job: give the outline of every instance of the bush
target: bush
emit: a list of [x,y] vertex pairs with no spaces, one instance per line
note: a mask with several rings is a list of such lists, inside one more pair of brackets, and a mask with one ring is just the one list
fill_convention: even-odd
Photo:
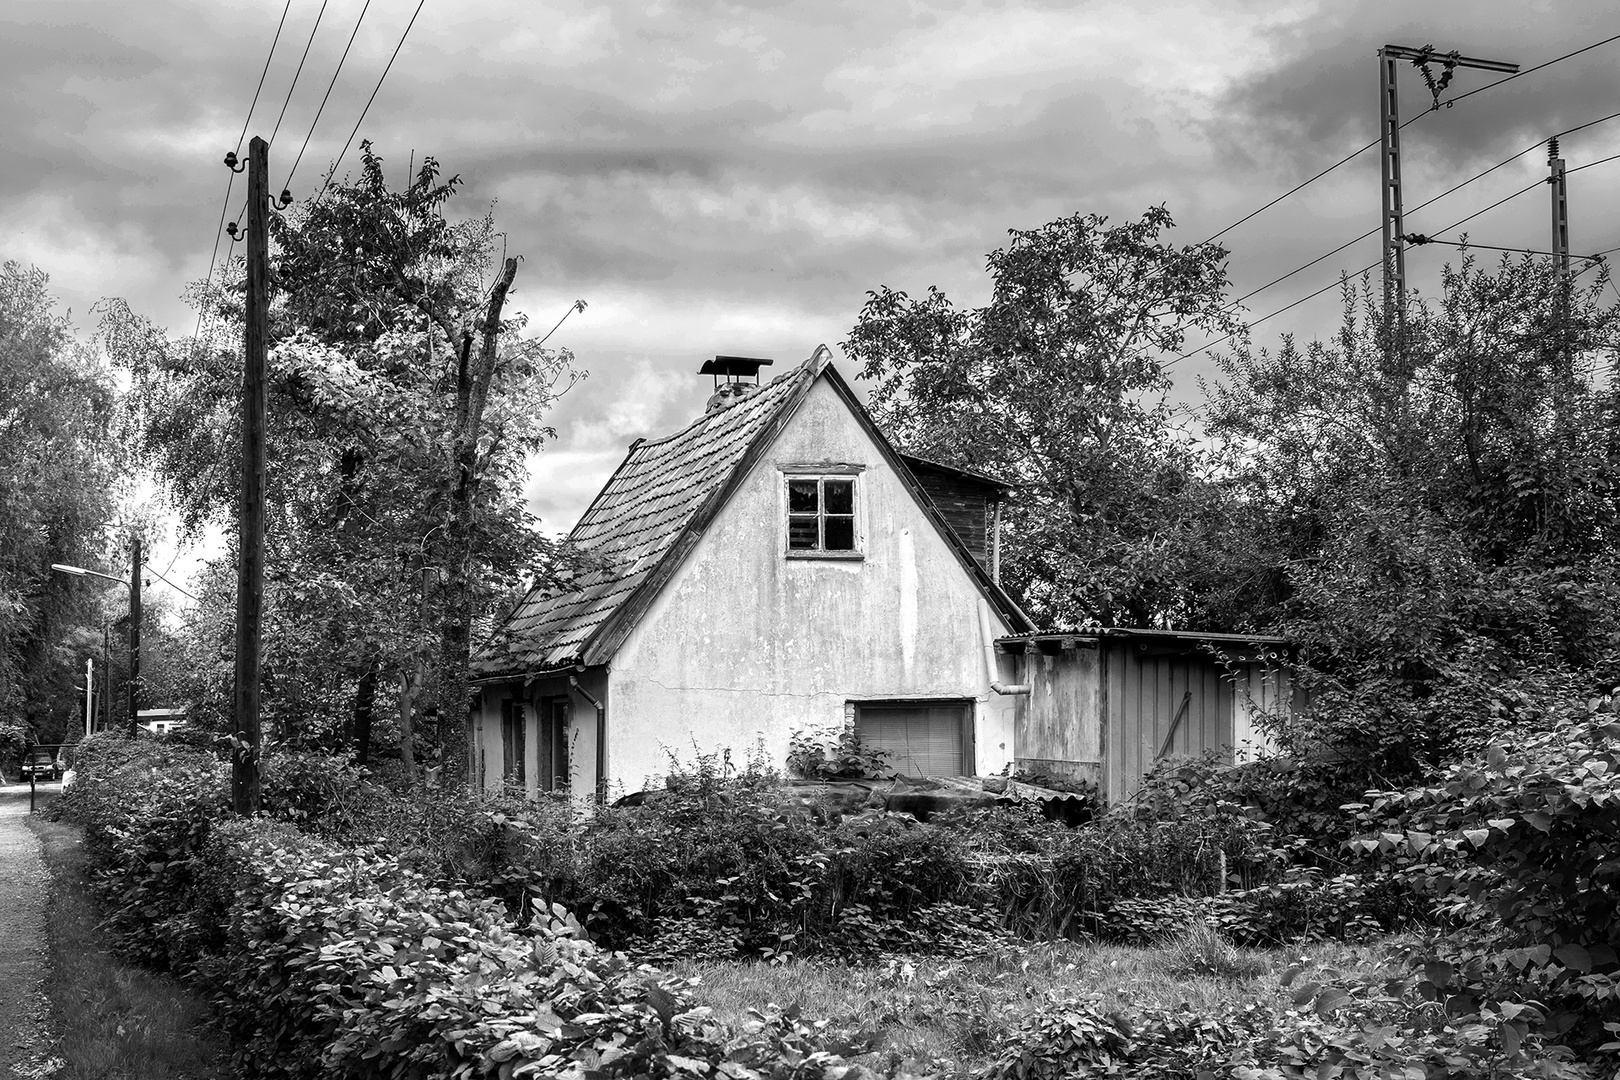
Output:
[[[1398,976],[1373,980],[1345,980],[1326,970],[1294,990],[1295,1009],[1278,1011],[1262,1004],[1223,1004],[1199,1016],[1180,1010],[1144,1009],[1128,1015],[1103,1012],[1096,999],[1058,999],[1025,1018],[1002,1038],[996,1058],[984,1074],[985,1080],[1063,1080],[1125,1076],[1147,1080],[1220,1076],[1243,1080],[1289,1080],[1304,1076],[1337,1077],[1343,1080],[1385,1080],[1390,1076],[1507,1080],[1511,1078],[1586,1078],[1594,1075],[1574,1060],[1567,1048],[1544,1041],[1535,1007],[1511,1002],[1485,1002],[1441,1012],[1427,1006],[1416,979]],[[1285,974],[1285,986],[1302,974],[1296,967]]]
[[[370,847],[346,847],[269,819],[225,820],[223,765],[210,757],[112,741],[86,748],[83,782],[65,808],[84,824],[104,895],[113,902],[112,921],[127,933],[139,926],[153,944],[149,952],[212,993],[220,1020],[236,1040],[235,1071],[242,1076],[285,1078],[388,1076],[407,1077],[662,1077],[711,1073],[720,1066],[775,1080],[840,1080],[849,1070],[795,1014],[766,1009],[741,1031],[727,1030],[690,1005],[682,985],[660,986],[653,971],[593,945],[569,916],[555,908],[519,927],[499,901],[432,885],[421,872]],[[308,771],[295,762],[282,777],[295,789],[311,786]],[[302,795],[281,805],[308,807]]]
[[1482,966],[1487,984],[1518,984],[1553,1007],[1560,1023],[1573,1027],[1588,1046],[1608,1038],[1604,1024],[1620,1011],[1620,718],[1615,698],[1589,701],[1585,714],[1507,743],[1499,743],[1447,768],[1434,783],[1400,792],[1373,793],[1370,803],[1358,804],[1368,831],[1351,845],[1388,866],[1436,901],[1443,912],[1471,926],[1467,937],[1454,937],[1447,947],[1447,961],[1460,969]]

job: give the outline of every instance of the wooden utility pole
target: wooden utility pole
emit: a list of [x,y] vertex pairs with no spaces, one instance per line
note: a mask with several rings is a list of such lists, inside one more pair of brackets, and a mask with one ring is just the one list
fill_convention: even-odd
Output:
[[265,450],[265,399],[264,382],[267,354],[268,268],[268,143],[257,135],[249,143],[246,257],[246,320],[241,419],[242,461],[239,506],[237,617],[235,649],[234,723],[232,784],[233,806],[238,814],[256,814],[260,804],[259,756],[262,742],[260,697],[264,540]]
[[137,534],[132,538],[132,567],[129,594],[129,630],[130,664],[128,687],[128,700],[129,714],[126,729],[128,736],[134,737],[138,729],[138,718],[142,603],[141,596],[142,583],[141,576],[143,554],[141,537]]
[[[1379,50],[1381,119],[1384,292],[1386,330],[1393,316],[1395,341],[1404,341],[1406,321],[1406,287],[1404,227],[1400,153],[1400,121],[1396,70],[1401,61],[1410,61],[1420,69],[1434,96],[1434,108],[1440,108],[1439,97],[1449,83],[1455,68],[1462,67],[1507,73],[1517,73],[1520,65],[1463,56],[1455,52],[1439,53],[1431,45],[1418,48],[1387,44]],[[1429,68],[1431,62],[1443,65],[1444,73],[1436,81]]]

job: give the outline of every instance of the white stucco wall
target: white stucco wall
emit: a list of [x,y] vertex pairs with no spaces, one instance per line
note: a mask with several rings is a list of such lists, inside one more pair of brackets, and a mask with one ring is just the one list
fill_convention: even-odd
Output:
[[[647,778],[667,772],[669,749],[688,762],[695,752],[729,748],[739,762],[757,742],[780,767],[794,729],[835,729],[846,722],[846,703],[853,700],[950,699],[974,701],[976,770],[997,773],[1013,758],[1013,699],[990,691],[981,644],[978,611],[981,593],[834,389],[823,379],[812,388],[791,420],[609,663],[609,774],[616,788],[635,792]],[[857,524],[865,557],[859,561],[785,557],[785,482],[779,466],[827,461],[865,465],[857,480]],[[992,611],[992,635],[1010,632]]]
[[[588,698],[570,686],[566,677],[539,679],[525,687],[519,682],[491,684],[482,691],[474,719],[472,746],[474,787],[478,781],[480,760],[483,765],[483,790],[497,793],[502,787],[503,745],[501,719],[503,702],[517,696],[525,702],[525,776],[527,796],[537,797],[540,789],[539,772],[541,733],[537,703],[547,697],[567,697],[570,706],[568,721],[563,733],[570,792],[584,800],[594,799],[596,759],[596,713]],[[606,674],[599,668],[578,673],[579,685],[600,701],[606,692]]]

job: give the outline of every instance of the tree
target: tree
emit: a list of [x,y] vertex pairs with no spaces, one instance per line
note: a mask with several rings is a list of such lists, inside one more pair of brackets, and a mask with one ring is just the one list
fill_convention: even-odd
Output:
[[1571,296],[1554,266],[1531,259],[1482,270],[1469,258],[1445,272],[1436,302],[1413,302],[1404,341],[1392,340],[1382,303],[1369,282],[1346,283],[1344,324],[1336,340],[1299,347],[1287,338],[1276,352],[1241,349],[1224,359],[1209,418],[1212,432],[1244,450],[1235,477],[1242,499],[1254,509],[1253,552],[1281,584],[1262,618],[1299,645],[1298,681],[1313,697],[1310,721],[1287,732],[1297,743],[1329,743],[1369,781],[1398,786],[1508,726],[1546,726],[1566,709],[1620,681],[1620,581],[1613,552],[1620,537],[1620,441],[1611,376],[1620,339],[1620,312],[1601,303],[1603,278]]
[[1174,222],[1161,206],[1136,221],[1109,228],[1100,216],[1075,214],[1030,231],[1013,230],[1011,244],[988,255],[992,297],[983,308],[958,309],[935,287],[920,300],[886,287],[871,293],[843,347],[874,385],[870,401],[879,424],[905,449],[924,456],[994,473],[1019,487],[1008,516],[1004,577],[1040,620],[1053,624],[1146,626],[1200,621],[1204,613],[1197,556],[1214,506],[1221,503],[1219,478],[1203,455],[1172,424],[1161,357],[1179,350],[1192,330],[1223,334],[1237,326],[1223,302],[1226,251],[1217,245],[1172,246],[1159,238]]
[[82,672],[82,656],[64,648],[73,627],[90,619],[96,597],[48,568],[52,562],[102,566],[122,463],[111,425],[114,391],[110,375],[92,352],[75,342],[66,317],[56,314],[44,272],[9,261],[0,266],[0,718],[25,718],[42,741],[58,741],[75,727],[75,676]]
[[[575,377],[570,354],[522,340],[523,319],[502,317],[517,261],[504,259],[492,286],[486,283],[494,233],[490,217],[451,223],[443,212],[459,181],[439,181],[437,164],[429,158],[403,192],[387,188],[380,159],[366,145],[360,178],[273,220],[275,294],[271,320],[269,498],[266,605],[266,713],[283,738],[312,739],[312,710],[325,737],[347,736],[365,748],[376,687],[386,678],[398,688],[408,772],[416,720],[424,706],[439,705],[451,740],[460,736],[466,703],[467,642],[489,606],[550,567],[555,547],[537,533],[522,498],[523,462],[551,433],[542,420],[550,403]],[[111,349],[133,373],[141,437],[191,528],[231,514],[236,482],[230,443],[236,424],[233,387],[240,371],[238,267],[196,289],[193,297],[218,323],[198,342],[170,343],[123,307],[103,327]],[[352,690],[349,723],[339,723],[332,703]]]

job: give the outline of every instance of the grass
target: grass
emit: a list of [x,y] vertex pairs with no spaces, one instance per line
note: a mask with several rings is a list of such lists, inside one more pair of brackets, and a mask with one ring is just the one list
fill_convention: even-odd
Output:
[[[674,965],[674,974],[701,980],[693,992],[699,1004],[711,1006],[717,1018],[733,1024],[744,1020],[750,1007],[799,1004],[807,1018],[825,1019],[831,1036],[865,1046],[885,1064],[907,1061],[936,1063],[959,1076],[989,1062],[1001,1037],[1023,1016],[1037,1011],[1054,997],[1098,995],[1105,1010],[1159,1007],[1208,1014],[1221,1007],[1266,1000],[1284,1008],[1291,994],[1279,985],[1283,970],[1302,957],[1302,950],[1239,950],[1218,937],[1190,928],[1160,947],[1150,948],[1062,942],[1009,947],[971,958],[918,957],[893,959],[866,967],[799,959],[785,964],[690,962]],[[1307,967],[1330,967],[1346,973],[1374,966],[1384,954],[1380,946],[1315,943],[1304,950]]]
[[170,977],[121,963],[106,945],[93,899],[87,891],[84,857],[78,827],[33,817],[28,824],[42,840],[44,859],[52,871],[53,885],[47,915],[51,967],[45,987],[51,1002],[52,1029],[59,1039],[56,1056],[66,1063],[51,1075],[54,1080],[208,1080],[228,1076],[223,1037],[208,1026],[208,1009]]

